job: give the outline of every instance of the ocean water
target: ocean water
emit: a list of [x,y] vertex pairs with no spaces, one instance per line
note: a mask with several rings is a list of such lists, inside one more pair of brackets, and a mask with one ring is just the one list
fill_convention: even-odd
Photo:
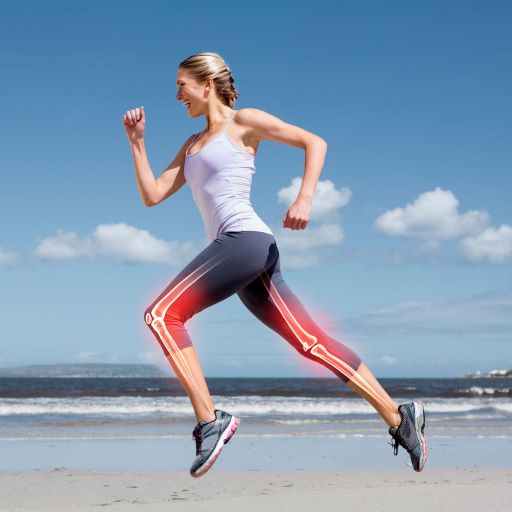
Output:
[[[188,436],[195,421],[190,401],[175,378],[0,378],[0,440],[20,439],[101,438]],[[316,435],[346,435],[369,436],[376,430],[382,431],[383,422],[370,405],[337,379],[209,378],[208,383],[215,405],[242,418],[247,433],[285,436]],[[499,436],[512,439],[512,378],[457,378],[453,379],[380,379],[381,384],[398,403],[413,400],[424,400],[431,434],[467,436]]]
[[[190,402],[176,379],[166,378],[0,378],[0,444],[3,455],[0,459],[0,469],[56,466],[62,459],[68,467],[71,446],[74,461],[79,467],[91,458],[92,467],[102,459],[106,467],[140,467],[144,459],[150,467],[170,467],[168,457],[157,463],[160,447],[171,444],[178,466],[188,463],[193,451],[192,430],[196,422]],[[266,443],[267,448],[282,464],[284,459],[276,454],[282,449],[287,455],[298,452],[322,469],[331,460],[335,467],[340,467],[340,459],[328,459],[334,454],[333,445],[345,457],[354,451],[352,461],[361,459],[355,451],[373,446],[379,450],[392,451],[385,443],[390,440],[385,423],[370,405],[337,379],[208,378],[207,382],[216,407],[240,417],[242,421],[236,436],[254,447],[251,461],[263,456],[254,443]],[[456,378],[452,379],[378,379],[397,403],[421,399],[425,404],[429,444],[441,454],[444,446],[459,450],[458,460],[471,461],[471,451],[481,447],[480,454],[492,454],[497,460],[507,452],[511,456],[512,438],[512,378]],[[241,457],[247,462],[249,456],[245,452]],[[132,466],[125,454],[131,453]],[[324,455],[318,455],[323,447]]]

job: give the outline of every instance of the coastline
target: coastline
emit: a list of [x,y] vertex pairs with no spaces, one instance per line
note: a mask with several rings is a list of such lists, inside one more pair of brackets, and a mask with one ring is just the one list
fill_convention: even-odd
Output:
[[277,510],[293,507],[294,511],[343,509],[354,506],[360,511],[395,511],[406,499],[414,512],[425,510],[505,510],[512,497],[512,427],[512,379],[388,379],[385,384],[399,402],[418,397],[428,403],[427,424],[428,460],[422,473],[413,472],[408,454],[402,449],[394,456],[386,426],[367,403],[351,396],[336,380],[286,379],[212,379],[216,406],[239,414],[242,424],[211,470],[203,478],[193,479],[188,471],[196,452],[191,432],[195,421],[188,401],[175,382],[159,378],[75,379],[4,379],[0,408],[0,512],[94,511],[101,507],[116,511],[145,510],[150,512],[211,510],[218,506],[248,511]]

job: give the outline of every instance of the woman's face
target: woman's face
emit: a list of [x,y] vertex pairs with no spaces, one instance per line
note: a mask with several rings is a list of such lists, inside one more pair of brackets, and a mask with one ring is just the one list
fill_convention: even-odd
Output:
[[206,84],[200,84],[190,75],[185,70],[179,69],[176,76],[176,83],[178,90],[177,89],[176,99],[184,104],[187,111],[192,118],[200,114],[202,105],[205,103],[204,92]]

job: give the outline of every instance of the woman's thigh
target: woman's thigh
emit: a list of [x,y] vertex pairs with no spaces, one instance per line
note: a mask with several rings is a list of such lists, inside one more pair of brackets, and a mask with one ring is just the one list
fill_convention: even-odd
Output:
[[303,336],[304,332],[310,333],[316,331],[318,327],[298,298],[288,286],[283,278],[280,267],[279,259],[275,267],[264,272],[237,293],[244,305],[261,321],[273,330],[285,338],[297,349],[302,348],[304,343],[308,346],[315,341],[310,334]]
[[276,265],[263,273],[237,293],[244,304],[257,318],[288,341],[301,355],[316,361],[325,366],[346,382],[358,367],[361,361],[358,355],[347,346],[331,337],[324,331],[318,325],[308,312],[303,304],[286,283],[281,273],[279,256]]
[[240,232],[225,232],[213,241],[180,271],[146,310],[145,315],[148,324],[155,318],[163,318],[170,313],[184,322],[200,311],[227,298],[246,286],[274,262],[276,256],[275,241],[272,235],[266,233],[254,231],[244,231]]

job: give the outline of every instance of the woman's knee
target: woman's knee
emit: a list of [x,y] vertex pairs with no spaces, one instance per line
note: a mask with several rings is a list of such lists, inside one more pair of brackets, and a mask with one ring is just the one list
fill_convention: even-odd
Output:
[[174,353],[185,348],[193,346],[192,342],[184,325],[186,319],[183,313],[177,309],[170,307],[165,313],[164,317],[160,318],[155,317],[153,307],[151,306],[144,311],[144,319],[146,324],[156,337],[165,353],[167,355]]
[[146,325],[150,326],[152,323],[154,319],[153,314],[153,309],[151,305],[150,307],[146,308],[144,312],[144,320],[146,324]]
[[[177,307],[170,306],[166,310],[163,317],[159,318],[164,325],[176,325],[180,326],[184,324],[188,318],[186,314]],[[144,322],[150,327],[157,318],[154,313],[154,309],[153,304],[144,310]]]
[[334,340],[330,342],[319,343],[310,349],[304,356],[321,364],[329,368],[339,375],[346,383],[359,368],[361,361],[360,357],[351,348],[344,344]]

